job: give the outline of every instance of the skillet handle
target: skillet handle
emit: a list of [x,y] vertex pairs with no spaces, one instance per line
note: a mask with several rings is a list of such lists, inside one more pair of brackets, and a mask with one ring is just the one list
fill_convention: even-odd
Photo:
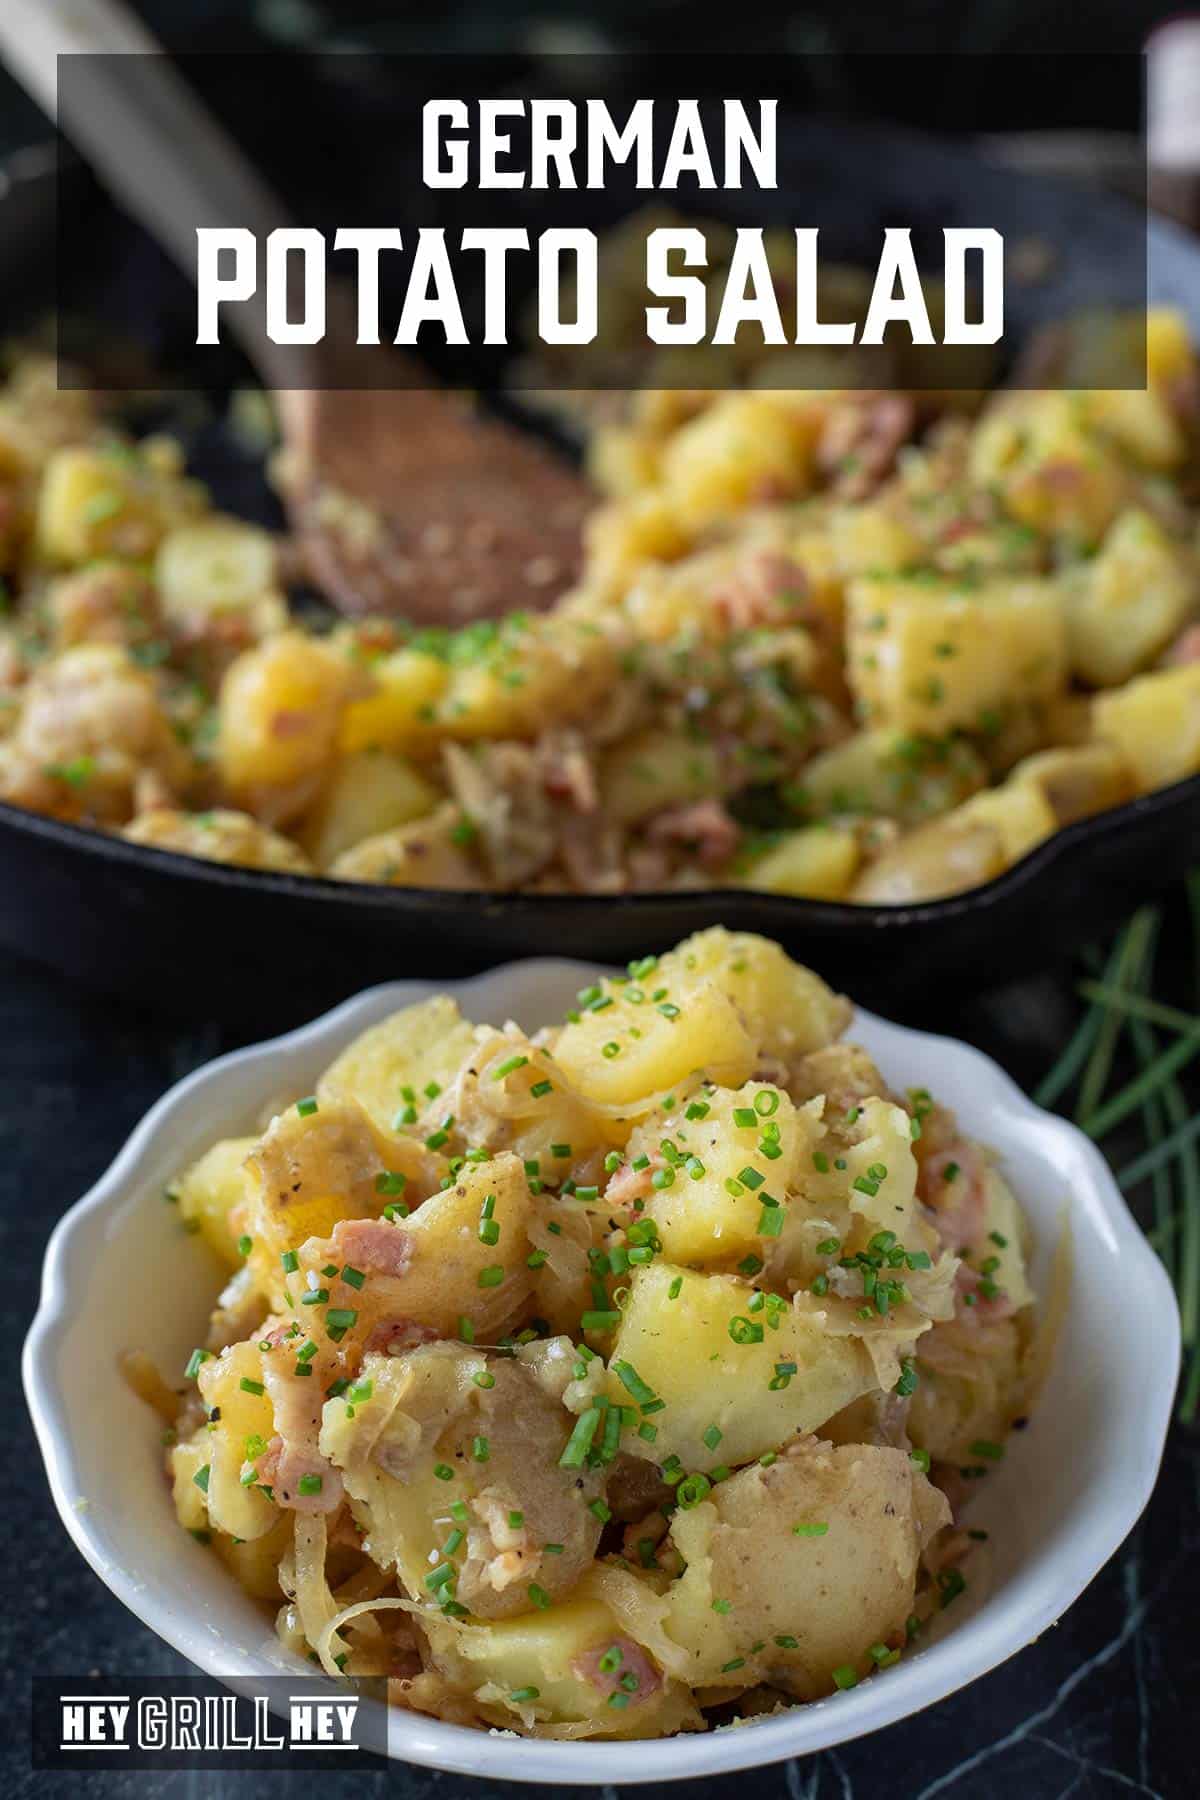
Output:
[[[284,207],[174,69],[159,43],[119,0],[0,0],[0,54],[10,71],[85,156],[118,200],[151,234],[191,279],[195,280],[196,225],[242,225],[253,231],[260,242],[273,227],[287,222]],[[267,335],[265,297],[261,287],[254,298],[228,310],[228,322],[262,379],[274,388],[301,388],[319,385],[310,347],[274,344]],[[58,57],[73,59],[67,82],[60,86]]]

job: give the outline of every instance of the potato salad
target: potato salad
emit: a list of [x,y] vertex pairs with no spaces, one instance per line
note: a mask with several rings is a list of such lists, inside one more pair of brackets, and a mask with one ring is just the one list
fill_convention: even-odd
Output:
[[563,1022],[535,1031],[469,1023],[446,995],[415,1004],[368,1029],[254,1135],[217,1141],[167,1193],[226,1271],[208,1331],[176,1389],[133,1358],[129,1372],[167,1419],[166,1465],[179,1521],[275,1618],[282,1641],[335,1676],[387,1677],[391,1703],[452,1721],[546,1738],[653,1737],[712,1727],[845,1690],[895,1663],[970,1583],[983,1532],[963,1525],[964,1510],[1033,1403],[1038,1348],[1022,1209],[995,1161],[932,1095],[843,1038],[851,1006],[766,939],[714,929],[584,987]]
[[[251,868],[411,887],[593,893],[745,886],[784,895],[888,905],[928,900],[990,881],[1070,823],[1200,772],[1200,563],[1197,552],[1197,362],[1180,317],[1159,311],[1148,319],[1149,380],[1145,389],[937,393],[911,388],[651,388],[625,397],[618,419],[591,418],[587,456],[599,493],[580,584],[551,605],[536,566],[506,619],[420,629],[390,618],[317,623],[288,609],[286,548],[261,528],[213,510],[172,440],[124,436],[85,393],[58,391],[45,364],[21,361],[0,398],[0,565],[8,605],[0,636],[0,801],[123,835],[137,844]],[[384,556],[379,518],[347,504],[330,526]]]

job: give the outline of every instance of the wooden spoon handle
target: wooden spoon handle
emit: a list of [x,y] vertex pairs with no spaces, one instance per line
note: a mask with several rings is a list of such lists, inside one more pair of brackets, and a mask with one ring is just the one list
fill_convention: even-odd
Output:
[[[115,197],[154,237],[191,279],[195,279],[196,226],[243,225],[262,243],[268,230],[287,221],[284,207],[174,69],[159,43],[118,0],[2,0],[0,7],[0,54],[13,74],[92,164]],[[229,325],[265,382],[277,388],[315,386],[314,361],[309,347],[275,345],[267,335],[265,297],[261,282],[256,297],[227,311]],[[59,83],[59,57],[75,59],[66,81]]]

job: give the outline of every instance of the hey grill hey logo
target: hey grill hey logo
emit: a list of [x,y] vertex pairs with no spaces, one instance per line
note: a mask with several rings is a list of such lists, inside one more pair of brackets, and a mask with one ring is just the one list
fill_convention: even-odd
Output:
[[364,1689],[379,1687],[370,1697],[384,1699],[383,1682],[345,1691],[288,1679],[244,1685],[237,1694],[212,1681],[197,1677],[144,1682],[34,1679],[33,1686],[32,1745],[34,1768],[118,1766],[129,1768],[288,1768],[301,1761],[308,1767],[370,1766],[363,1739],[361,1714]]

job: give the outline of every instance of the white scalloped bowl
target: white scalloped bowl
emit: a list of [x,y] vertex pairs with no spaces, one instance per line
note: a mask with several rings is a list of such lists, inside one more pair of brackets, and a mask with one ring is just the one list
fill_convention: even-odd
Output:
[[[960,1042],[905,1029],[859,1011],[851,1028],[895,1086],[924,1085],[957,1111],[967,1131],[995,1147],[1035,1230],[1034,1280],[1045,1291],[1051,1254],[1062,1229],[1071,1233],[1070,1297],[1051,1374],[1032,1421],[978,1494],[972,1521],[990,1528],[988,1563],[920,1647],[855,1689],[743,1727],[650,1742],[557,1743],[470,1730],[366,1701],[360,1711],[360,1740],[409,1762],[442,1770],[535,1783],[623,1784],[718,1774],[817,1751],[906,1718],[1005,1661],[1060,1617],[1122,1542],[1148,1501],[1158,1468],[1178,1371],[1180,1336],[1175,1299],[1163,1269],[1131,1217],[1099,1152],[1075,1127],[1035,1107],[990,1059]],[[166,1370],[179,1369],[203,1334],[218,1278],[209,1254],[162,1201],[164,1184],[217,1137],[247,1131],[265,1104],[305,1094],[335,1055],[367,1025],[439,988],[455,993],[467,1017],[497,1024],[512,1016],[531,1029],[561,1016],[590,968],[544,959],[513,964],[460,984],[404,982],[371,989],[300,1030],[220,1059],[180,1082],[147,1114],[107,1173],[60,1222],[48,1246],[40,1307],[24,1348],[24,1383],[53,1494],[66,1528],[95,1572],[138,1617],[205,1672],[231,1683],[312,1670],[279,1647],[269,1622],[212,1556],[179,1530],[161,1470],[160,1425],[118,1374],[118,1351],[142,1347]]]

